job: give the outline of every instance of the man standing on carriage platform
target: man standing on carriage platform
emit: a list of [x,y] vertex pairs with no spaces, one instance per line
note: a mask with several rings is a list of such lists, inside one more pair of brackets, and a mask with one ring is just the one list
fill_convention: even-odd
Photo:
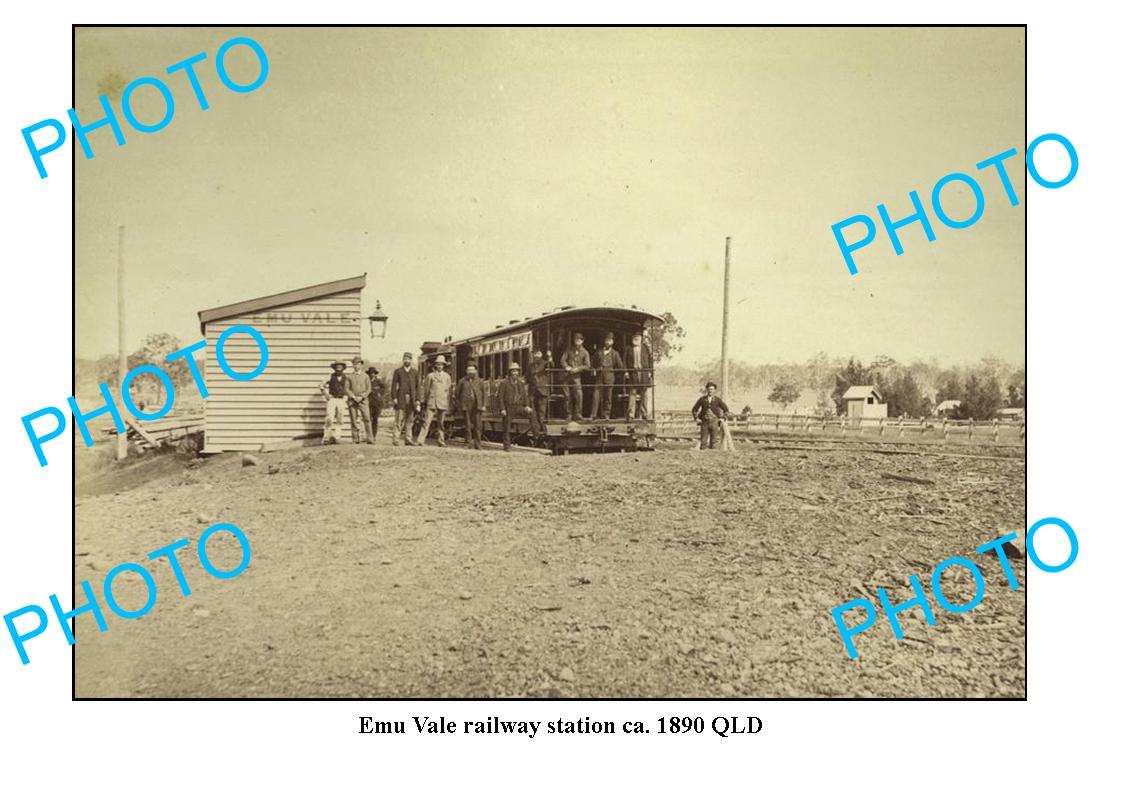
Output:
[[511,437],[510,433],[513,419],[516,415],[529,417],[532,413],[527,385],[521,376],[521,369],[517,360],[509,364],[507,378],[500,383],[499,390],[499,401],[501,413],[503,420],[503,443],[505,452],[511,450]]
[[627,370],[624,375],[629,384],[628,397],[627,420],[635,419],[638,399],[639,417],[648,420],[650,387],[653,381],[653,363],[650,348],[643,342],[642,333],[633,334],[631,345],[625,351],[624,359]]
[[614,340],[614,334],[610,332],[605,335],[603,347],[594,355],[595,363],[595,372],[593,402],[591,415],[595,418],[611,419],[612,413],[613,388],[617,379],[623,376],[624,363],[619,353],[613,348]]
[[584,338],[582,333],[576,332],[573,337],[573,343],[565,352],[562,357],[561,364],[565,372],[563,391],[566,399],[566,413],[570,420],[577,421],[583,420],[583,403],[582,374],[591,369],[591,359],[588,351],[583,345]]

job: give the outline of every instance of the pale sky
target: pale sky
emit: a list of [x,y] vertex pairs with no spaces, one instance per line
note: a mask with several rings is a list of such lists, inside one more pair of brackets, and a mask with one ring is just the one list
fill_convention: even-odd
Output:
[[[107,128],[89,134],[96,158],[76,161],[77,357],[116,352],[116,229],[126,225],[127,331],[130,351],[151,332],[172,332],[186,344],[200,339],[197,310],[367,272],[364,313],[379,299],[390,318],[386,340],[370,340],[364,321],[364,354],[380,361],[447,335],[464,336],[563,304],[620,303],[675,313],[688,333],[679,364],[715,359],[720,353],[723,239],[733,236],[731,356],[750,362],[801,361],[816,352],[967,362],[988,355],[1024,362],[1025,286],[1025,49],[1022,29],[79,29],[76,34],[77,112],[84,121],[99,118],[98,88],[148,75],[165,78],[177,101],[170,125],[146,136],[124,125],[128,145],[117,148]],[[884,203],[896,219],[911,213],[909,190],[917,190],[929,210],[938,240],[929,244],[917,223],[900,231],[905,253],[895,257],[885,232],[855,255],[860,274],[848,275],[830,225]],[[931,186],[953,170],[977,175],[988,200],[981,220],[966,230],[947,229],[930,213]],[[258,40],[269,58],[269,78],[255,92],[237,95],[222,86],[213,67],[219,45],[239,34]],[[1020,156],[1007,162],[1021,205],[1010,207],[992,170],[978,174],[973,164],[1013,146]],[[183,75],[165,76],[166,67],[202,51],[208,55],[197,71],[211,108],[201,111]],[[137,117],[154,122],[164,109],[154,89],[133,95]],[[234,79],[248,83],[257,73],[246,48],[234,48],[228,63]],[[944,196],[949,215],[965,218],[974,206],[950,188]]]

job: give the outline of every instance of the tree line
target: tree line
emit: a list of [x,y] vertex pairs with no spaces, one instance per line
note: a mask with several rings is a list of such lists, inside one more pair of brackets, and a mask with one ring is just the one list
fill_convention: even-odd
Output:
[[[989,421],[1003,408],[1026,408],[1026,377],[1024,365],[1013,365],[999,358],[988,357],[969,365],[941,366],[935,359],[919,360],[906,364],[887,356],[878,356],[867,364],[856,358],[832,357],[821,351],[803,363],[750,364],[734,360],[729,363],[730,382],[734,390],[771,389],[768,400],[784,409],[802,399],[808,404],[813,397],[815,413],[826,415],[841,414],[844,410],[842,395],[852,386],[873,385],[888,405],[890,417],[931,417],[943,401],[959,401],[958,407],[948,412],[948,417]],[[660,384],[699,387],[720,371],[720,363],[715,361],[698,367],[661,365],[658,377]]]

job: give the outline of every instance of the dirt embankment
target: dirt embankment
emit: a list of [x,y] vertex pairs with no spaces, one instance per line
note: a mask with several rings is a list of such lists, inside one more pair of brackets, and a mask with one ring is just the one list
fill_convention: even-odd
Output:
[[[166,561],[150,564],[160,592],[154,610],[137,621],[109,615],[110,631],[99,634],[88,614],[78,618],[77,691],[78,696],[477,696],[1024,696],[1025,561],[1013,561],[1023,590],[1011,592],[995,558],[974,555],[974,547],[1005,532],[1024,530],[1024,463],[1013,461],[869,453],[763,450],[744,445],[734,453],[664,450],[653,453],[557,457],[487,451],[393,448],[381,441],[374,447],[345,445],[264,454],[258,467],[242,467],[238,456],[217,457],[191,469],[161,461],[157,478],[79,493],[77,511],[77,576],[100,589],[106,570],[186,536],[196,541],[207,524],[226,520],[244,529],[252,544],[253,563],[237,578],[220,581],[206,575],[189,547],[179,556],[193,593],[183,598]],[[847,658],[829,609],[883,587],[895,603],[910,599],[909,573],[926,580],[936,563],[955,555],[974,557],[986,577],[986,596],[975,610],[955,617],[934,605],[937,623],[929,627],[918,608],[900,614],[907,638],[895,641],[885,620],[857,638],[859,661]],[[952,567],[942,581],[949,600],[967,602],[974,590],[968,573]],[[144,601],[143,588],[123,576],[115,588],[120,602],[133,609]],[[238,562],[237,544],[216,537],[211,554],[219,567]],[[933,480],[935,486],[881,479],[885,471]]]

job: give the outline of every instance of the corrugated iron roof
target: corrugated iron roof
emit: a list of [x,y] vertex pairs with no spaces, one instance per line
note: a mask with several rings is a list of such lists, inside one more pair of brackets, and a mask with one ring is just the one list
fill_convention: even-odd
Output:
[[494,329],[478,334],[456,339],[454,343],[472,342],[512,332],[543,321],[559,319],[570,316],[602,312],[621,313],[644,317],[645,320],[653,320],[663,323],[662,317],[635,306],[613,305],[597,305],[583,306],[567,305],[543,312],[537,316],[533,316],[521,321],[513,321],[506,324],[499,324]]
[[359,276],[319,284],[199,311],[198,313],[201,329],[210,322],[238,315],[256,312],[321,297],[364,288],[366,284],[366,273]]
[[869,397],[873,396],[879,401],[883,400],[881,394],[871,385],[854,385],[847,389],[843,396],[843,400],[861,399],[864,400]]

